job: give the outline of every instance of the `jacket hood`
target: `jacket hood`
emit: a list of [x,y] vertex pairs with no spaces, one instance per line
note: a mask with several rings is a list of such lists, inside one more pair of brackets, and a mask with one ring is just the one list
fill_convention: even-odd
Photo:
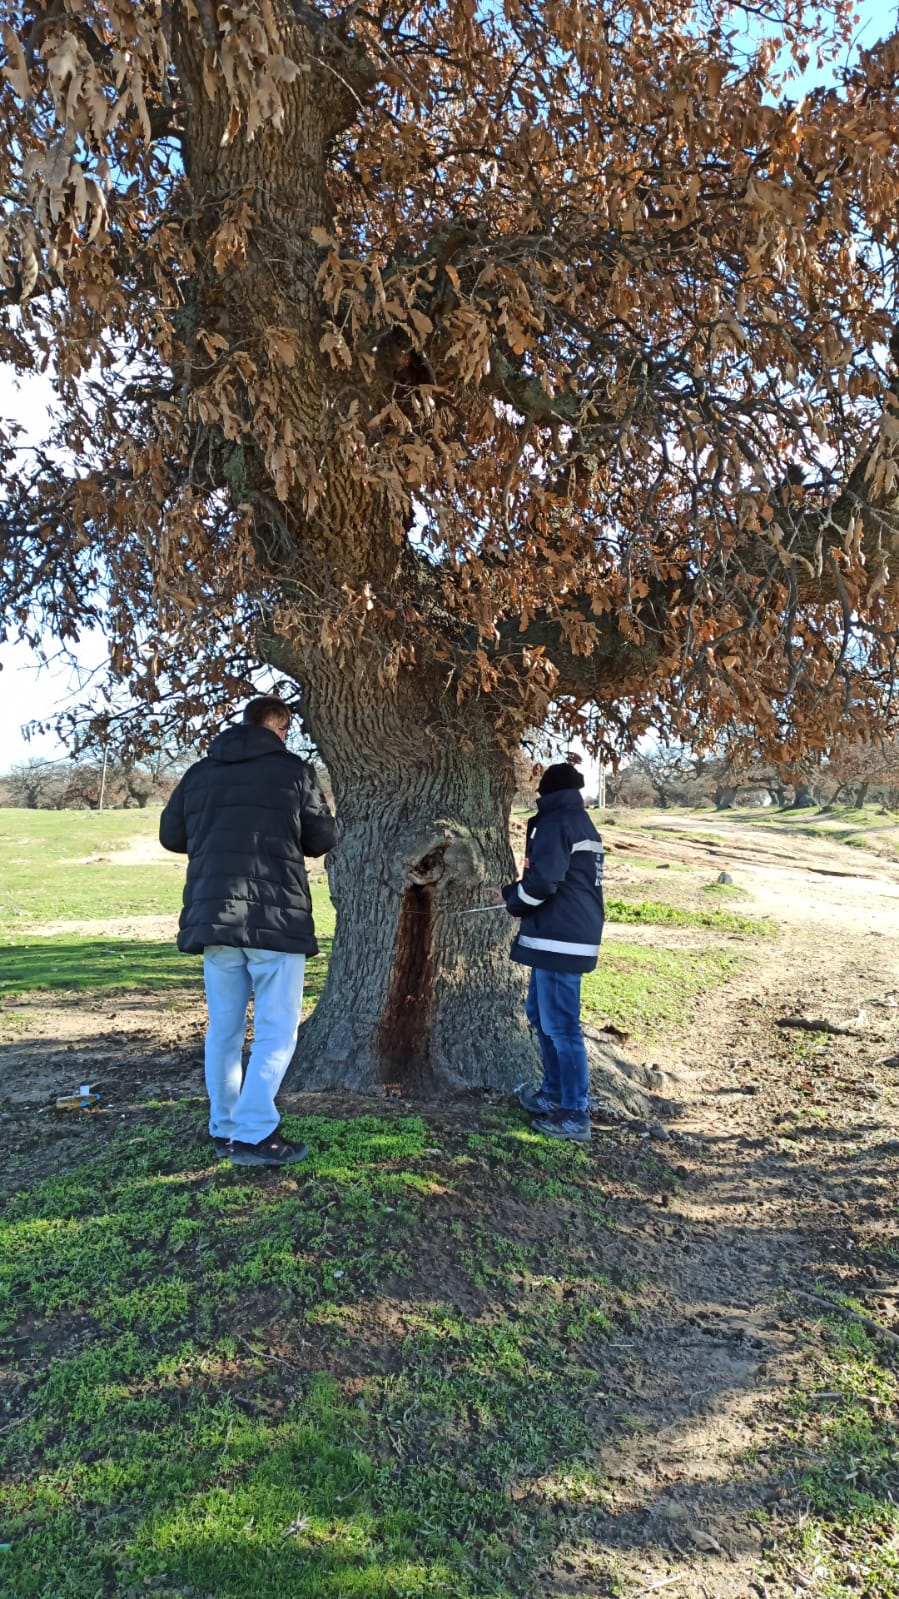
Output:
[[580,790],[569,788],[550,793],[544,796],[538,796],[537,803],[537,811],[540,816],[551,812],[572,811],[585,811],[584,801]]
[[236,763],[255,759],[263,756],[286,751],[283,742],[273,730],[262,726],[244,724],[227,728],[213,739],[208,751],[209,758],[220,763]]

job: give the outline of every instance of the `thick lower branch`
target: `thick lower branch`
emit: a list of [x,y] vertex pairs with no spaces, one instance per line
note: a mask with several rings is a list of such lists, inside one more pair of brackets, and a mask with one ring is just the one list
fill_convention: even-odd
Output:
[[662,655],[665,639],[666,600],[661,593],[645,603],[623,629],[618,613],[594,613],[589,595],[566,596],[566,609],[574,612],[593,629],[593,646],[586,652],[574,649],[561,614],[540,614],[523,629],[511,619],[500,624],[498,642],[492,654],[509,662],[539,648],[558,673],[557,693],[583,701],[603,698],[611,687],[620,695],[629,682],[644,682],[652,675]]

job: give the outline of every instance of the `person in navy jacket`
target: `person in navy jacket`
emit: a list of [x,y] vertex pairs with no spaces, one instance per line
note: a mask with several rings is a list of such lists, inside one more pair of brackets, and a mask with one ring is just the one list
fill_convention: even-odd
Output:
[[551,1137],[588,1142],[591,1135],[588,1108],[588,1064],[580,1017],[581,975],[596,968],[604,923],[602,841],[585,810],[581,791],[584,779],[573,765],[562,763],[548,767],[539,782],[537,813],[527,824],[524,869],[520,880],[501,889],[507,910],[520,920],[510,958],[532,968],[525,1012],[538,1037],[543,1063],[543,1079],[539,1089],[527,1088],[519,1092],[520,1105],[534,1116],[533,1129]]

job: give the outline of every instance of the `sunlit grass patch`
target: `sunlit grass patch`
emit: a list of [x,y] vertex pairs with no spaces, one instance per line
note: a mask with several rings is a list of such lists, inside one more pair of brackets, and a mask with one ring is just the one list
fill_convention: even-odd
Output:
[[75,811],[53,812],[0,809],[0,929],[14,934],[19,922],[36,925],[63,920],[98,919],[106,917],[174,914],[180,906],[186,858],[172,855],[151,863],[122,865],[119,852],[133,843],[152,846],[158,834],[159,812],[117,811],[98,813]]
[[[49,812],[0,809],[0,997],[36,992],[83,993],[136,989],[200,997],[202,990],[201,958],[181,955],[175,947],[176,920],[181,907],[186,857],[174,856],[122,865],[121,851],[132,844],[152,845],[158,833],[158,812]],[[315,876],[309,885],[324,958],[307,963],[306,1010],[311,1009],[322,990],[336,920],[325,878]],[[130,918],[138,925],[125,938],[75,931],[79,924],[109,921],[113,918]],[[156,922],[151,939],[140,937],[141,917],[171,917],[172,940],[160,940]],[[44,935],[39,929],[61,925],[61,930]]]
[[701,892],[713,899],[744,899],[750,897],[748,891],[735,883],[727,883],[716,881],[701,885]]
[[[84,936],[73,933],[48,935],[0,933],[0,995],[5,997],[43,991],[67,993],[109,992],[133,989],[155,992],[171,991],[186,996],[202,997],[203,974],[201,956],[180,954],[175,944],[175,920],[171,940]],[[312,1009],[324,985],[335,917],[325,881],[318,879],[310,886],[316,923],[323,957],[308,960],[304,993],[305,1009]],[[113,895],[105,914],[124,915],[129,909],[128,895],[118,898]],[[43,901],[47,921],[56,920],[59,902]],[[180,905],[180,885],[176,902],[170,909],[174,912]]]
[[[771,936],[776,930],[770,921],[715,909],[689,909],[661,902],[614,899],[606,899],[606,915],[611,924],[618,923],[705,928],[721,932],[759,936]],[[730,886],[715,884],[707,887],[717,888]]]
[[174,943],[111,939],[107,940],[64,935],[46,938],[31,937],[27,942],[0,944],[0,965],[3,971],[0,994],[22,994],[41,990],[66,992],[111,991],[126,989],[165,990],[202,993],[202,961],[180,955]]
[[587,1022],[606,1020],[627,1031],[638,1031],[650,1035],[663,1029],[677,1033],[689,1026],[692,1003],[702,992],[723,982],[737,970],[739,963],[734,955],[717,950],[675,951],[620,943],[607,938],[602,945],[598,969],[584,978],[582,987],[584,1014]]

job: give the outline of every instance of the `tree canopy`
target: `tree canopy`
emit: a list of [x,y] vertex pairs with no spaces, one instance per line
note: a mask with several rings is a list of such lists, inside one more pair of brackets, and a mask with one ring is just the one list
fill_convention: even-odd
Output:
[[[302,682],[314,659],[364,661],[368,685],[389,694],[404,674],[434,669],[460,704],[476,696],[508,739],[555,707],[575,725],[594,706],[608,742],[627,742],[651,724],[685,731],[737,722],[780,744],[826,744],[847,712],[858,729],[890,714],[899,591],[899,401],[895,335],[899,35],[853,56],[851,4],[812,13],[788,0],[761,13],[714,1],[330,0],[53,0],[13,3],[2,26],[0,273],[0,358],[20,372],[50,371],[60,399],[52,438],[25,452],[8,424],[1,448],[7,486],[0,595],[9,628],[71,639],[98,618],[110,631],[112,672],[160,713],[207,714],[245,685],[252,662],[266,659]],[[828,64],[829,84],[796,101],[784,73],[813,59]]]

